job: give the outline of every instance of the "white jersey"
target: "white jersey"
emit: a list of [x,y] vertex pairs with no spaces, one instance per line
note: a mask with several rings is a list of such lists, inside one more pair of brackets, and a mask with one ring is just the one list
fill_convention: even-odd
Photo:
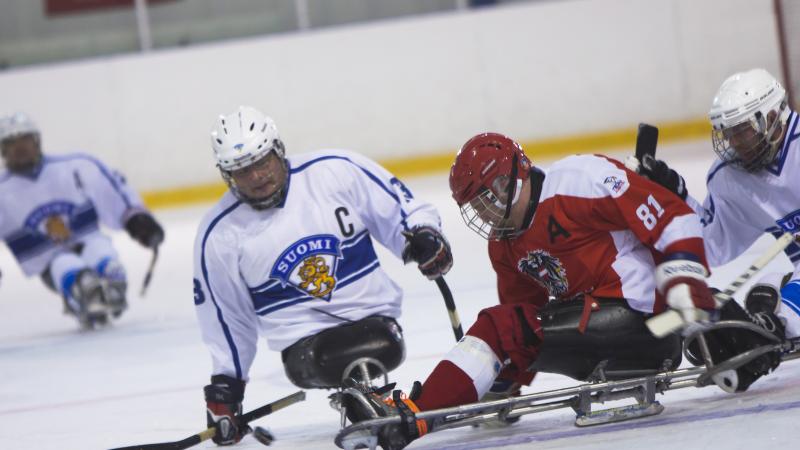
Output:
[[300,339],[345,322],[378,314],[396,318],[400,315],[401,290],[382,269],[373,246],[372,237],[399,257],[405,241],[400,232],[422,224],[440,228],[440,217],[432,206],[416,199],[398,179],[373,161],[352,152],[329,150],[289,158],[288,193],[282,205],[264,210],[255,210],[228,192],[205,217],[199,228],[195,243],[194,299],[203,337],[212,354],[213,372],[246,380],[254,357],[259,333],[266,338],[270,349],[282,350]]
[[[728,163],[718,160],[710,168],[707,178],[708,194],[702,206],[691,197],[686,200],[702,218],[706,255],[711,266],[719,266],[736,258],[755,242],[764,232],[778,237],[785,231],[796,233],[800,232],[800,177],[796,174],[800,168],[800,120],[796,112],[791,112],[787,122],[787,132],[782,146],[774,162],[766,168],[755,173],[750,173],[733,167]],[[791,337],[800,335],[800,246],[793,242],[784,251],[794,265],[794,272],[788,284],[781,290],[782,304],[778,314],[786,321],[786,336]],[[759,282],[780,287],[784,273],[769,273],[761,276]]]
[[[704,226],[703,236],[706,243],[707,258],[711,266],[718,266],[735,259],[764,233],[770,233],[777,236],[786,231],[797,233],[800,229],[800,155],[800,131],[797,112],[792,112],[787,120],[788,127],[783,145],[774,162],[765,169],[752,173],[732,167],[729,163],[718,160],[711,166],[707,178],[708,194],[702,206],[692,198],[687,199],[701,218]],[[796,268],[800,259],[800,246],[792,244],[785,251]]]
[[15,174],[6,170],[0,173],[0,234],[27,276],[37,275],[43,272],[56,254],[83,241],[91,235],[99,232],[99,222],[113,229],[121,229],[129,216],[144,209],[141,199],[125,182],[123,177],[96,159],[82,153],[56,156],[44,156],[40,169],[32,175]]

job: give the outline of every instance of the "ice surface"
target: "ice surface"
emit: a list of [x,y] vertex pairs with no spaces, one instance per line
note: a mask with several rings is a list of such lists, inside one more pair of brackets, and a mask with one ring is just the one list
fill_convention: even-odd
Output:
[[[0,250],[3,277],[0,283],[0,450],[97,450],[120,446],[182,439],[205,428],[202,386],[207,383],[211,363],[195,322],[192,298],[192,249],[195,227],[207,206],[157,211],[168,232],[148,294],[142,299],[137,295],[150,255],[121,233],[113,237],[130,277],[130,310],[109,328],[91,332],[79,332],[76,320],[62,314],[61,300],[44,288],[38,279],[24,279],[6,249]],[[788,362],[742,395],[728,395],[714,387],[681,389],[658,397],[667,409],[660,415],[631,422],[588,428],[573,427],[574,415],[569,409],[525,416],[516,426],[498,431],[467,428],[436,433],[411,444],[411,449],[515,449],[530,448],[611,449],[794,448],[793,430],[800,410],[800,363]],[[379,248],[383,267],[406,289],[402,322],[407,342],[407,360],[391,377],[406,389],[415,380],[423,380],[454,341],[444,304],[435,285]],[[436,203],[443,217],[444,229],[453,246],[455,266],[447,277],[466,330],[480,309],[496,303],[495,287],[483,240],[464,226],[454,203],[450,200],[445,173],[436,176],[406,180],[416,195]],[[332,449],[339,415],[328,406],[327,391],[308,391],[308,400],[254,423],[270,428],[277,437],[274,449]],[[285,378],[278,354],[261,345],[246,392],[246,411],[297,390]],[[703,198],[705,173],[714,156],[706,141],[660,147],[659,154],[685,175],[691,194]],[[575,380],[542,373],[524,393],[576,385]],[[715,272],[714,280],[720,284],[737,275],[757,252]],[[257,449],[263,446],[248,436],[236,449]],[[781,256],[772,266],[788,270],[789,262]],[[209,441],[194,448],[215,448]]]

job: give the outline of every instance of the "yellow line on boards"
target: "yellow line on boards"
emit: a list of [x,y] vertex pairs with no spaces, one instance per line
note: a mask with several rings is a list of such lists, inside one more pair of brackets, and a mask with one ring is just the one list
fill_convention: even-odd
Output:
[[[637,127],[572,136],[520,142],[526,153],[535,160],[539,157],[553,157],[572,154],[600,152],[605,150],[630,148],[633,154]],[[221,180],[220,182],[193,186],[144,192],[142,196],[145,203],[149,208],[154,209],[210,202],[219,199],[228,188]],[[380,160],[380,163],[399,178],[405,178],[447,171],[452,163],[457,149],[433,152],[425,155],[417,155],[404,158]],[[706,118],[688,121],[655,124],[659,129],[659,143],[672,143],[682,141],[701,139],[710,136],[711,128]]]

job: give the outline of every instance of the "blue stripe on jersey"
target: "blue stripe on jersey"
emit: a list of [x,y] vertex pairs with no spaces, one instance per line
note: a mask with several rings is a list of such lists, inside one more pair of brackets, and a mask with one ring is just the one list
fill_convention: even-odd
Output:
[[[369,231],[365,229],[349,239],[345,240],[341,242],[340,248],[350,247],[357,241],[367,235]],[[270,279],[262,284],[248,289],[253,293],[263,291],[269,286],[279,282],[279,280],[275,279]]]
[[[793,262],[800,260],[800,246],[795,242],[791,242],[784,250],[784,252],[790,259]],[[772,226],[765,229],[765,233],[769,233],[770,234],[777,239],[781,237],[784,233],[784,231],[781,227],[777,226]]]
[[[23,228],[7,236],[6,241],[7,245],[14,255],[17,260],[21,262],[37,256],[43,252],[60,245],[51,240],[49,236],[40,232],[35,229]],[[73,236],[79,236],[95,230],[99,229],[97,212],[94,206],[90,201],[75,208],[70,217],[68,225],[70,231]]]
[[52,247],[54,244],[46,235],[25,229],[14,233],[6,238],[7,245],[18,261],[24,261]]
[[[315,299],[310,296],[303,296],[303,297],[292,299],[286,302],[266,308],[257,312],[258,315],[263,316],[278,310],[300,303]],[[375,261],[374,263],[364,268],[359,272],[353,275],[336,286],[338,288],[348,285],[364,277],[372,272],[380,266],[379,261]]]
[[[358,235],[342,244],[341,249],[342,256],[337,265],[335,275],[336,285],[332,294],[338,289],[343,287],[353,281],[347,281],[354,276],[362,273],[364,268],[375,264],[379,265],[378,258],[368,234],[366,230]],[[250,291],[254,307],[257,311],[267,306],[282,302],[293,301],[302,298],[311,299],[306,292],[290,284],[284,286],[280,283],[275,283],[271,280]]]
[[793,280],[786,284],[781,290],[782,303],[791,309],[800,317],[800,280]]
[[59,156],[46,156],[44,159],[44,163],[54,163],[73,160],[87,160],[94,164],[111,185],[114,190],[122,199],[127,208],[131,208],[131,201],[121,188],[117,179],[108,170],[105,165],[98,160],[88,155],[78,153],[78,154]]
[[[330,155],[328,156],[324,156],[308,161],[294,169],[290,169],[290,173],[297,173],[302,171],[311,165],[320,161],[336,159],[346,161],[360,169],[368,178],[376,184],[392,198],[397,202],[400,207],[401,221],[404,230],[408,230],[407,221],[406,223],[407,214],[403,208],[403,204],[397,194],[391,189],[381,182],[380,178],[375,175],[365,168],[357,164],[348,158],[343,156]],[[409,190],[403,186],[404,191],[411,195]],[[395,180],[402,185],[396,178],[392,178],[392,182]]]
[[216,300],[208,278],[208,272],[205,257],[205,248],[206,242],[211,232],[219,221],[238,207],[242,202],[237,201],[221,213],[211,221],[204,235],[201,246],[201,267],[203,276],[206,286],[217,312],[217,317],[220,323],[227,342],[230,348],[232,355],[236,372],[236,376],[239,380],[243,379],[238,350],[231,334],[229,327],[225,321],[223,314]]

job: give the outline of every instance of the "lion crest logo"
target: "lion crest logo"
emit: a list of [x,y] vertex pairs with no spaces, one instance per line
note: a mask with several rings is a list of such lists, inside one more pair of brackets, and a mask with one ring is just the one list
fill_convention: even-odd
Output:
[[323,257],[318,256],[314,256],[305,259],[299,269],[298,273],[301,279],[299,286],[313,296],[317,298],[326,296],[333,290],[336,284],[335,279],[329,274],[330,268]]
[[69,240],[71,236],[71,233],[68,226],[65,222],[63,218],[58,215],[50,215],[45,222],[45,227],[46,233],[54,242],[63,243]]
[[270,273],[270,278],[279,280],[282,286],[290,285],[313,297],[328,301],[337,284],[335,276],[337,263],[342,257],[340,248],[341,244],[338,238],[332,235],[313,235],[299,240],[288,247],[277,260]]
[[518,269],[523,273],[528,275],[548,291],[549,295],[553,297],[559,298],[567,292],[569,286],[565,269],[559,259],[554,257],[544,250],[529,251],[526,258],[521,259],[518,263]]

